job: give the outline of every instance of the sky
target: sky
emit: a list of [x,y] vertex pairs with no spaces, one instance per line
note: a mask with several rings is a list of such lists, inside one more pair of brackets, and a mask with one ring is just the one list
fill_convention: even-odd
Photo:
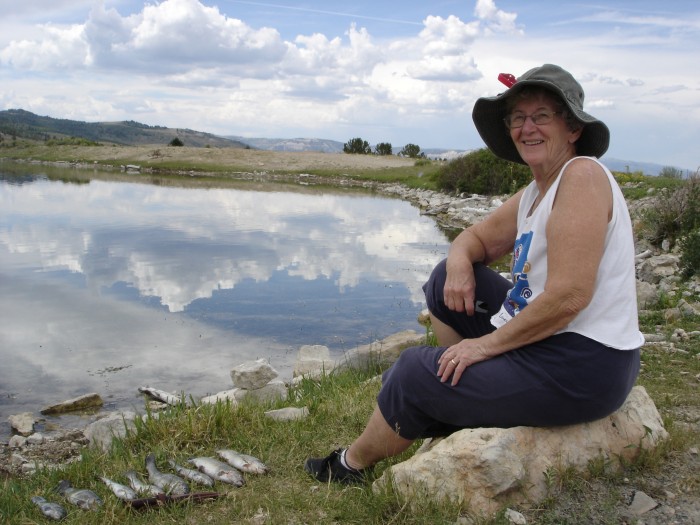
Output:
[[345,142],[358,136],[372,144],[388,141],[397,152],[408,143],[422,147],[464,150],[484,147],[470,116],[476,98],[495,95],[506,89],[496,78],[500,72],[518,75],[545,63],[556,63],[574,74],[586,93],[584,109],[606,123],[611,131],[611,145],[605,157],[664,165],[694,171],[700,168],[700,3],[695,0],[575,2],[556,0],[438,0],[426,1],[246,0],[0,0],[0,110],[17,108],[52,117],[93,122],[131,120],[151,125],[193,129],[225,136],[277,138],[321,138]]

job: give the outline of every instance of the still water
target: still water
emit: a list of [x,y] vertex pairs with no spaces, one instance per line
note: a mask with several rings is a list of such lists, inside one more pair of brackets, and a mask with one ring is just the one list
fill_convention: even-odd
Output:
[[19,169],[0,164],[0,436],[9,433],[8,415],[27,411],[37,414],[43,406],[91,392],[99,392],[109,409],[143,407],[137,388],[142,384],[197,397],[231,388],[230,369],[244,361],[265,358],[288,380],[300,345],[325,344],[337,358],[345,351],[405,329],[423,330],[415,319],[425,305],[421,287],[435,264],[447,254],[448,239],[432,221],[407,202],[358,193],[311,192],[303,188],[217,187],[179,187],[172,183],[151,184],[103,174],[88,176],[24,166]]

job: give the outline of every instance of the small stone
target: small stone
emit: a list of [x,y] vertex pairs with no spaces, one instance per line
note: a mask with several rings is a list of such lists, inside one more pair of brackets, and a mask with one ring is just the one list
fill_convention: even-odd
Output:
[[44,442],[44,438],[43,434],[37,432],[31,435],[27,438],[27,443],[30,444],[34,445],[38,445]]
[[19,435],[13,435],[10,439],[8,443],[9,447],[14,449],[23,447],[26,444],[27,438],[23,436]]
[[658,504],[655,500],[642,491],[636,491],[633,497],[633,499],[629,507],[630,512],[636,516],[640,516],[656,508]]
[[307,407],[298,408],[296,407],[285,407],[285,408],[274,410],[265,411],[265,416],[277,421],[288,421],[304,419],[309,416],[309,411]]
[[203,404],[215,404],[218,402],[224,403],[229,402],[234,406],[238,404],[236,397],[236,392],[240,389],[231,389],[225,391],[219,392],[215,394],[204,397],[199,401]]
[[512,509],[508,508],[505,512],[505,516],[511,524],[516,525],[527,525],[527,521],[524,515]]
[[23,464],[27,463],[28,460],[21,455],[17,453],[13,453],[10,458],[10,464],[14,466],[19,466]]

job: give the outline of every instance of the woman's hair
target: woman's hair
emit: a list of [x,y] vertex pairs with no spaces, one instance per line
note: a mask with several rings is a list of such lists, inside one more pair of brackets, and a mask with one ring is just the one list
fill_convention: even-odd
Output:
[[527,86],[508,98],[506,101],[507,114],[511,112],[519,101],[530,100],[542,97],[550,100],[554,105],[555,111],[561,114],[564,119],[569,131],[577,131],[585,125],[580,121],[570,112],[562,99],[555,93],[545,88],[537,86]]

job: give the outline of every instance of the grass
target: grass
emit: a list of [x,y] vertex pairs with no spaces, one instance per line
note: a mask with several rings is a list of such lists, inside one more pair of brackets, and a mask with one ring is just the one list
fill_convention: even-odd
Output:
[[[36,494],[53,501],[63,501],[50,490],[62,479],[69,479],[74,486],[91,488],[102,497],[106,504],[96,512],[77,509],[64,502],[69,514],[66,523],[140,524],[191,523],[225,524],[236,523],[296,524],[307,523],[417,524],[422,523],[455,523],[459,517],[468,515],[468,509],[418,498],[408,503],[391,490],[374,493],[370,486],[350,487],[316,483],[301,468],[305,457],[325,455],[332,449],[348,444],[361,432],[374,404],[380,383],[368,380],[380,371],[375,368],[328,375],[320,381],[305,380],[291,391],[288,401],[269,405],[245,403],[235,407],[225,404],[195,406],[188,409],[174,407],[155,415],[149,412],[130,435],[115,442],[108,453],[92,448],[84,450],[82,460],[57,471],[44,470],[26,479],[5,479],[0,494],[0,522],[15,524],[42,522],[39,512],[29,499]],[[695,375],[700,373],[699,344],[676,345],[681,352],[672,353],[651,344],[643,351],[643,371],[638,382],[648,389],[666,420],[671,438],[655,450],[644,452],[622,472],[610,472],[605,463],[592,461],[586,474],[562,467],[546,472],[551,494],[538,507],[524,512],[530,524],[584,524],[595,516],[597,523],[614,523],[623,478],[643,477],[679,462],[681,452],[698,445],[699,435],[675,423],[687,407],[700,408],[700,392]],[[166,471],[168,457],[182,464],[189,458],[202,455],[213,456],[217,448],[233,448],[257,456],[273,469],[265,476],[246,475],[246,486],[237,488],[216,484],[222,496],[213,502],[174,505],[146,511],[134,511],[116,499],[96,477],[102,475],[125,483],[123,472],[131,468],[145,476],[144,457],[154,452],[159,467]],[[290,405],[308,407],[311,415],[304,421],[276,422],[264,416],[265,409]],[[415,446],[401,456],[381,463],[375,470],[376,477],[391,465],[406,459],[415,452]],[[502,512],[491,520],[473,519],[475,525],[496,525],[508,523]],[[700,498],[700,484],[693,471],[685,482],[688,489]],[[592,486],[604,486],[593,496]]]
[[[38,494],[63,503],[70,512],[65,524],[132,524],[203,523],[300,524],[304,523],[393,524],[453,523],[468,515],[468,509],[419,497],[409,503],[390,490],[374,493],[370,486],[346,487],[318,483],[308,477],[301,467],[306,456],[327,454],[331,449],[350,443],[362,429],[373,408],[379,384],[369,380],[379,372],[378,368],[332,374],[319,381],[305,380],[292,391],[288,401],[269,406],[244,403],[236,408],[223,404],[170,409],[157,415],[149,413],[126,438],[115,441],[109,452],[85,448],[81,460],[57,470],[41,470],[32,477],[3,479],[0,491],[0,523],[21,524],[46,522],[29,499]],[[617,512],[625,487],[634,482],[640,490],[656,490],[647,479],[670,469],[677,472],[676,482],[684,493],[700,499],[700,483],[695,470],[684,468],[683,455],[690,447],[700,447],[700,434],[694,430],[700,408],[700,337],[670,344],[647,344],[642,351],[642,369],[638,382],[648,390],[664,419],[671,438],[653,451],[644,451],[621,472],[612,472],[604,461],[592,461],[586,474],[562,467],[547,471],[549,496],[534,508],[523,512],[531,524],[556,524],[621,523]],[[154,452],[158,464],[164,471],[167,457],[182,464],[191,456],[204,455],[213,456],[216,448],[237,448],[260,458],[273,469],[268,476],[247,475],[247,484],[240,489],[217,484],[221,497],[212,502],[174,505],[146,511],[134,511],[118,501],[96,477],[103,475],[124,483],[123,472],[131,468],[145,475],[144,457]],[[430,188],[434,165],[418,165],[401,168],[359,169],[341,175],[362,180],[393,182]],[[158,176],[142,175],[140,180],[165,184],[182,182],[187,176],[165,172],[195,170],[207,177],[197,178],[198,183],[223,184],[233,167],[179,161],[174,164],[161,162]],[[670,338],[676,329],[695,330],[700,320],[694,316],[666,322],[661,309],[674,306],[682,296],[680,289],[676,295],[665,295],[656,307],[639,317],[644,333],[660,331]],[[103,507],[95,512],[80,510],[64,502],[51,491],[61,479],[69,479],[74,486],[92,488],[106,501]],[[28,145],[11,150],[16,158],[35,158],[48,161],[83,158],[85,162],[94,162],[82,147],[64,146],[50,148]],[[264,410],[288,405],[309,407],[310,417],[303,421],[280,423],[264,417]],[[502,525],[508,523],[503,510],[491,520],[475,519],[467,522],[476,525]],[[391,465],[406,459],[415,451],[415,447],[399,457],[380,463],[374,473],[378,476]],[[660,181],[644,177],[633,190],[640,197]],[[339,172],[324,168],[311,173],[320,177],[337,178]],[[75,171],[70,178],[79,181],[95,176]],[[123,163],[144,164],[140,159],[119,160]]]
[[[118,167],[122,165],[138,165],[145,171],[168,177],[199,176],[224,182],[243,175],[262,174],[268,179],[277,177],[282,183],[286,179],[294,181],[294,176],[310,175],[316,178],[315,184],[338,185],[339,178],[360,183],[400,183],[411,188],[435,189],[434,177],[441,163],[423,159],[401,162],[384,162],[384,158],[371,155],[344,155],[320,154],[322,158],[341,160],[335,165],[308,165],[304,163],[287,162],[283,166],[273,161],[278,152],[247,150],[232,148],[199,148],[156,146],[144,147],[64,145],[22,141],[13,147],[0,146],[0,156],[15,160],[29,160],[47,162],[71,162],[104,167]],[[395,161],[398,157],[386,157]]]

